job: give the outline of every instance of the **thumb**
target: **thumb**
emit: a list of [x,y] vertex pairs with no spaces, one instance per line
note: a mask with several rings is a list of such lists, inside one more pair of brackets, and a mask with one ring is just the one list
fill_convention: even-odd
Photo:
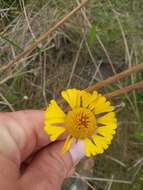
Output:
[[49,145],[36,156],[27,170],[23,176],[22,175],[21,182],[22,186],[27,187],[27,189],[31,190],[35,189],[36,190],[42,190],[46,189],[59,190],[65,178],[67,178],[73,169],[74,165],[76,165],[81,158],[84,157],[84,144],[81,142],[74,144],[70,151],[71,152],[68,152],[63,155],[61,155],[60,151],[63,145],[63,142],[56,142],[54,143]]

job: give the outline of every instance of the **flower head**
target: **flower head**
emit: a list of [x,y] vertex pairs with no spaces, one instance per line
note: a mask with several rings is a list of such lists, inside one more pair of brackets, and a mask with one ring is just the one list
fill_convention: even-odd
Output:
[[69,150],[73,142],[75,142],[78,140],[83,140],[85,144],[85,153],[88,157],[92,155],[103,153],[103,151],[107,149],[115,133],[115,130],[117,126],[117,122],[114,110],[114,108],[108,100],[102,95],[95,91],[91,94],[83,90],[69,89],[61,92],[62,96],[66,101],[69,104],[70,108],[65,112],[59,107],[55,100],[51,100],[50,104],[45,112],[45,125],[44,129],[46,133],[50,136],[51,141],[55,141],[59,136],[65,132],[68,134],[64,145],[62,151],[63,153]]

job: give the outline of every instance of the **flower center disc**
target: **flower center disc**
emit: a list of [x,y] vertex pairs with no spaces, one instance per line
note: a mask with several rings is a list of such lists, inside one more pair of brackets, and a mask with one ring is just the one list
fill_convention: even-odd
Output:
[[70,135],[71,134],[74,137],[80,139],[86,138],[89,137],[94,134],[96,127],[96,119],[93,113],[89,110],[85,108],[76,108],[70,111],[69,111],[65,119],[66,129]]

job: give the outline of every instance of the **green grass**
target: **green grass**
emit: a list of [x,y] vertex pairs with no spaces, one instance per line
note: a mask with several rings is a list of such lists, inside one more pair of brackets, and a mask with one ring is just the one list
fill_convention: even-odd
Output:
[[[47,39],[25,59],[17,63],[17,65],[7,70],[7,72],[0,72],[0,111],[8,111],[26,109],[40,109],[45,107],[51,98],[59,98],[61,89],[66,89],[71,75],[70,87],[81,88],[85,88],[90,84],[107,77],[113,75],[111,64],[115,69],[117,73],[135,64],[142,63],[143,59],[143,37],[142,14],[143,4],[142,0],[123,0],[109,1],[91,0],[83,11],[78,13],[61,28]],[[112,190],[142,190],[143,182],[143,173],[141,169],[139,170],[141,163],[137,164],[142,157],[142,150],[143,143],[142,139],[143,125],[142,111],[143,101],[143,90],[137,90],[136,92],[132,92],[125,96],[123,95],[112,100],[115,105],[120,105],[123,101],[126,107],[120,107],[118,113],[119,126],[113,142],[108,151],[104,154],[90,160],[85,160],[77,167],[77,171],[82,175],[96,177],[119,180],[132,181],[132,185],[121,183],[114,183],[99,181],[89,181],[96,189],[105,190],[110,188]],[[1,9],[9,9],[0,13],[0,66],[8,63],[22,49],[32,42],[67,13],[76,5],[76,1],[51,0],[47,1],[40,1],[26,0],[24,5],[26,12],[26,16],[21,1],[8,1],[0,0],[0,5]],[[143,73],[141,72],[132,76],[122,80],[120,84],[116,83],[107,87],[101,92],[109,92],[131,83],[134,83],[143,79]],[[78,179],[69,179],[65,184],[63,189],[74,189],[74,187],[90,189],[85,183]],[[96,69],[100,65],[99,71],[94,77]],[[33,34],[31,34],[27,21],[29,22]],[[76,64],[75,70],[72,69],[74,64]],[[99,42],[99,38],[103,45],[102,47]],[[77,53],[80,47],[79,57]],[[105,48],[107,53],[105,55]]]

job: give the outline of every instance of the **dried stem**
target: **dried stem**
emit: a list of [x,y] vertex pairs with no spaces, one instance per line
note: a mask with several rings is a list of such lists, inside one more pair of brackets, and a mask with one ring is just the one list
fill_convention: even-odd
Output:
[[[17,63],[17,62],[25,56],[30,54],[38,45],[38,44],[43,42],[49,35],[60,27],[72,16],[88,2],[90,0],[82,0],[80,4],[69,13],[62,19],[52,27],[46,32],[44,33],[31,44],[27,47],[20,53],[11,61],[6,65],[1,68],[0,71],[2,71]],[[108,85],[125,77],[130,75],[130,74],[138,71],[143,70],[143,64],[137,64],[131,68],[124,71],[97,83],[95,85],[91,86],[89,86],[86,90],[90,92],[94,91],[92,90],[97,90]],[[120,89],[114,91],[110,93],[105,94],[105,96],[110,97],[112,97],[127,93],[128,92],[135,89],[143,88],[143,81],[136,83]]]
[[125,94],[133,90],[138,89],[143,89],[143,81],[139,81],[141,82],[138,82],[134,84],[132,84],[128,86],[114,91],[109,93],[104,94],[105,96],[110,98],[116,96],[118,96],[122,94]]
[[82,0],[82,2],[75,8],[62,19],[52,27],[46,32],[42,34],[39,38],[35,39],[37,40],[31,44],[27,47],[20,53],[11,61],[8,64],[1,68],[1,72],[2,71],[6,69],[14,64],[18,61],[25,56],[30,54],[38,45],[38,44],[42,42],[53,32],[60,27],[72,16],[87,3],[90,0]]
[[97,90],[103,88],[101,87],[105,87],[110,84],[121,79],[126,77],[127,76],[128,76],[132,73],[134,73],[138,71],[143,70],[143,64],[138,64],[129,69],[123,71],[115,75],[104,80],[99,82],[92,86],[89,86],[86,90],[90,92],[94,91],[92,90]]
[[88,181],[89,180],[84,179],[84,177],[83,177],[76,172],[74,172],[75,176],[81,180],[86,184],[88,185],[86,186],[89,186],[92,190],[96,190],[96,188],[91,185]]

